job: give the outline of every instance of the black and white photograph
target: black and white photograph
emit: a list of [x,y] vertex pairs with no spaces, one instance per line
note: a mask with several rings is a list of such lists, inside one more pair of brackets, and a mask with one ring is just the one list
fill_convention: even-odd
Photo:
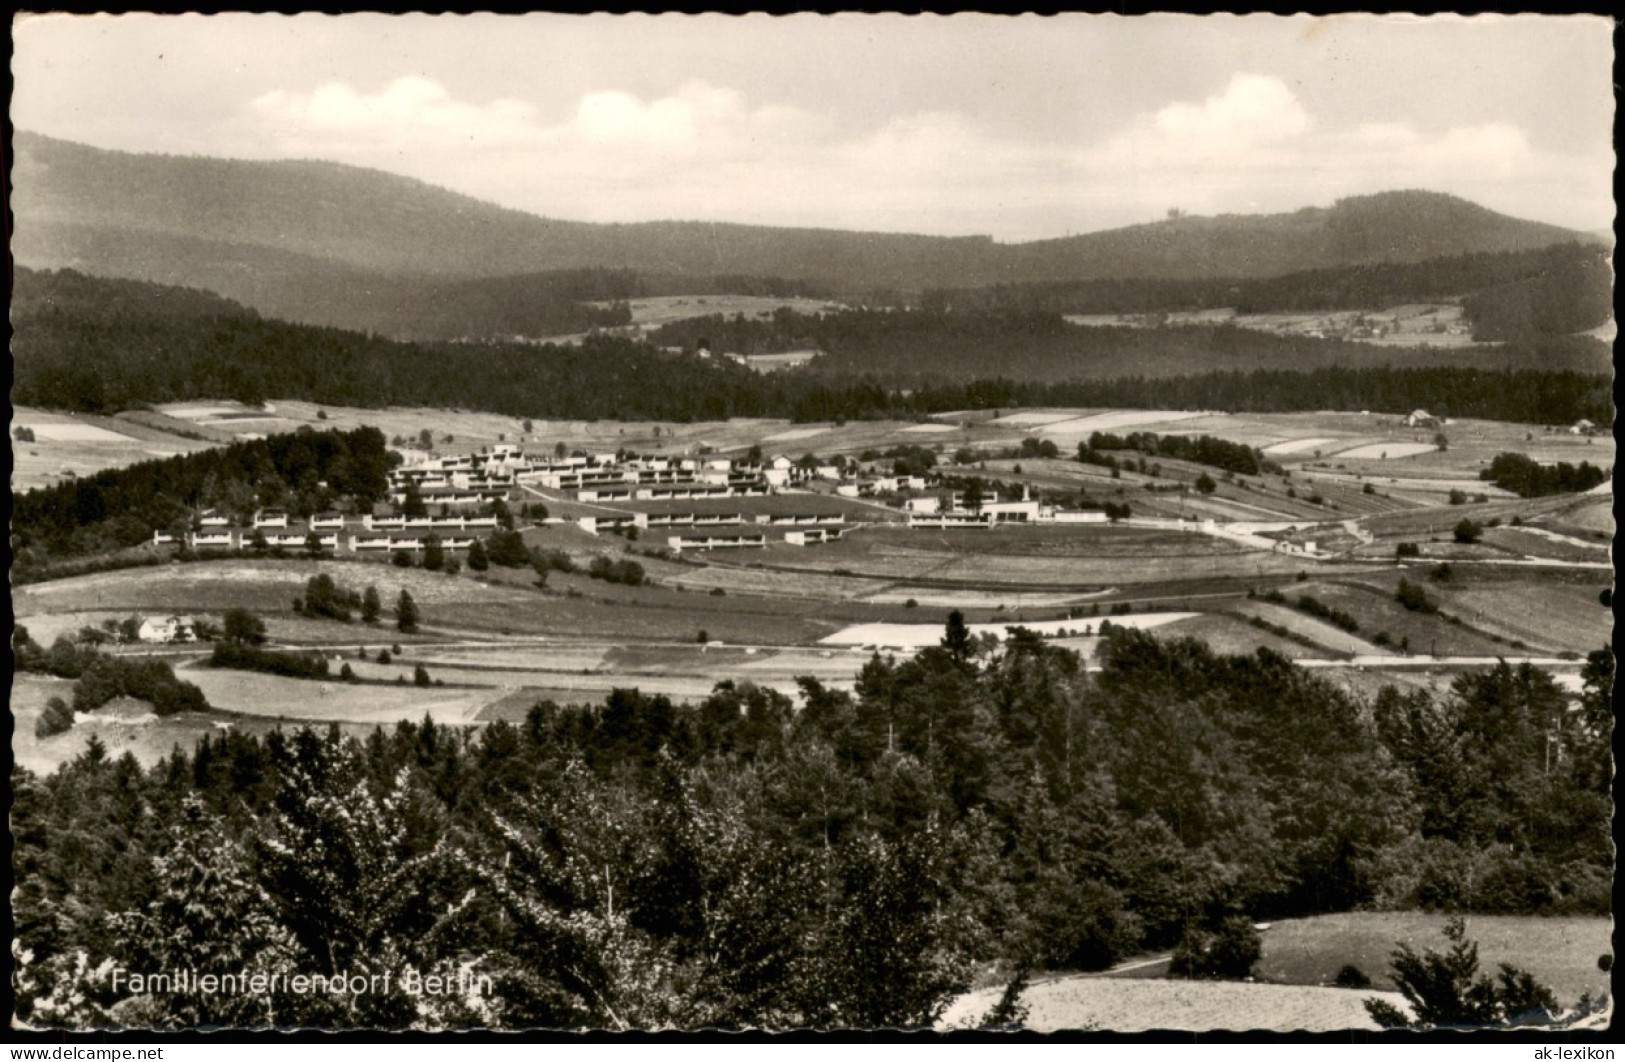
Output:
[[72,14],[14,14],[6,159],[11,258],[11,1032],[40,1039],[223,1032],[916,1031],[924,1041],[1066,1035],[1335,1034],[1366,1046],[1449,1030],[1543,1032],[1574,1046],[1613,1031],[1614,22],[1604,15]]

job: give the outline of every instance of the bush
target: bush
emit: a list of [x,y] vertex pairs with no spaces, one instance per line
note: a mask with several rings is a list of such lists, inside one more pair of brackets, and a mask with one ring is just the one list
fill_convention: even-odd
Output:
[[1465,923],[1454,917],[1443,931],[1451,946],[1444,953],[1428,949],[1420,955],[1404,943],[1392,954],[1391,963],[1396,983],[1415,1013],[1413,1018],[1385,1001],[1367,1000],[1364,1005],[1372,1018],[1385,1028],[1461,1028],[1550,1024],[1560,1008],[1552,992],[1526,972],[1503,963],[1496,978],[1479,974],[1478,944],[1465,939]]
[[1418,543],[1408,542],[1398,543],[1395,550],[1396,559],[1409,558],[1420,557],[1420,549]]
[[356,680],[356,676],[353,669],[349,663],[344,663],[341,668],[339,675],[340,679],[347,682],[352,682]]
[[1328,605],[1309,595],[1305,594],[1298,597],[1296,606],[1299,610],[1323,620],[1348,633],[1358,633],[1360,628],[1356,619],[1349,613]]
[[1243,915],[1232,915],[1210,928],[1194,923],[1189,926],[1174,952],[1169,969],[1169,976],[1193,979],[1241,980],[1250,977],[1261,954],[1261,941],[1251,919]]
[[35,733],[38,738],[45,738],[71,729],[74,721],[74,711],[60,696],[51,696],[36,724]]
[[613,560],[604,556],[594,557],[586,571],[590,578],[630,586],[639,586],[644,584],[646,577],[643,567],[635,561],[627,560]]
[[266,641],[266,629],[263,620],[243,608],[230,608],[223,615],[223,637],[228,641],[241,642],[252,645],[260,645]]
[[1427,596],[1424,590],[1418,585],[1410,583],[1406,579],[1401,579],[1395,592],[1395,600],[1408,610],[1428,614],[1437,613],[1437,607]]
[[329,676],[328,661],[318,653],[287,653],[254,648],[238,643],[225,642],[215,646],[209,662],[211,667],[256,671],[286,677],[305,679],[323,679]]
[[1458,522],[1453,531],[1454,538],[1457,543],[1468,544],[1477,543],[1481,537],[1482,531],[1481,525],[1469,519],[1464,518]]
[[709,643],[709,637],[708,633],[704,628],[698,631],[696,639],[697,643],[703,645]]
[[490,564],[512,568],[522,568],[532,563],[531,553],[525,545],[521,534],[515,530],[499,529],[486,539],[485,554]]
[[307,582],[302,601],[296,601],[295,611],[312,618],[328,618],[344,622],[351,621],[351,610],[364,607],[364,598],[352,590],[345,590],[339,587],[330,575],[324,573],[311,577]]
[[414,669],[413,677],[415,686],[426,687],[431,685],[430,677],[425,667],[421,664],[417,664]]
[[391,562],[397,567],[408,568],[413,566],[414,562],[411,553],[405,550],[392,550]]
[[[85,667],[73,690],[73,708],[77,711],[90,711],[122,695],[147,701],[158,715],[163,716],[189,711],[202,711],[210,708],[206,699],[196,685],[178,680],[169,664],[158,660],[108,657],[96,653]],[[245,652],[258,652],[245,646],[230,643]]]
[[[403,633],[413,633],[417,631],[420,615],[414,600],[407,590],[402,589],[396,605],[397,627]],[[399,647],[394,651],[399,652]]]
[[1352,964],[1345,964],[1338,971],[1334,980],[1334,984],[1339,987],[1359,989],[1368,988],[1372,981],[1359,967]]

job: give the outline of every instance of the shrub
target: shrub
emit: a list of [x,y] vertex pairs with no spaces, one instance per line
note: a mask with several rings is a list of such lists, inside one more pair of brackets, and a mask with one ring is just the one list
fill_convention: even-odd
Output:
[[422,566],[425,570],[438,571],[444,567],[446,560],[446,556],[442,540],[438,535],[432,533],[423,540],[423,551]]
[[698,631],[696,639],[697,643],[703,645],[709,643],[709,637],[708,633],[704,628]]
[[414,563],[411,553],[405,550],[392,550],[391,562],[397,567],[408,568],[412,567]]
[[426,687],[431,685],[430,677],[425,667],[421,664],[417,664],[414,669],[413,678],[415,686]]
[[1169,976],[1182,978],[1240,980],[1250,977],[1261,954],[1261,941],[1251,919],[1243,915],[1231,915],[1210,928],[1194,923],[1189,926],[1174,952],[1169,968]]
[[36,724],[35,733],[38,738],[45,738],[71,729],[74,721],[74,711],[61,696],[51,696]]
[[490,564],[512,568],[520,568],[532,563],[531,553],[525,545],[521,533],[507,529],[498,529],[486,540],[485,553]]
[[329,676],[328,661],[318,653],[287,653],[254,648],[238,643],[227,642],[216,645],[210,659],[210,667],[255,671],[287,677],[306,679],[321,679]]
[[635,586],[643,585],[646,580],[645,570],[637,562],[629,560],[612,560],[608,557],[600,556],[594,558],[590,564],[587,573],[591,578],[613,583]]
[[1395,600],[1408,610],[1428,614],[1437,613],[1437,607],[1427,596],[1421,586],[1409,582],[1401,578],[1395,593]]
[[721,587],[714,587],[709,592],[709,596],[720,597],[726,596],[726,591]]
[[380,664],[389,664],[392,660],[392,654],[387,650],[380,650],[377,657],[377,662]]
[[1456,543],[1468,544],[1477,543],[1481,536],[1483,528],[1479,524],[1469,519],[1464,518],[1457,523],[1452,532]]
[[420,617],[419,612],[414,600],[408,591],[402,588],[396,605],[397,627],[402,633],[413,633],[417,631]]
[[344,663],[340,670],[339,676],[343,681],[352,682],[356,680],[356,676],[353,669],[349,663]]
[[1333,983],[1338,987],[1359,989],[1368,988],[1372,981],[1358,966],[1351,964],[1346,964],[1338,970]]
[[1420,549],[1418,543],[1408,542],[1398,543],[1395,550],[1396,559],[1401,558],[1414,558],[1420,556]]
[[1559,1009],[1554,994],[1525,971],[1502,963],[1497,978],[1479,974],[1478,944],[1465,939],[1465,923],[1459,918],[1452,918],[1444,932],[1451,945],[1444,953],[1428,949],[1420,955],[1404,943],[1392,954],[1391,963],[1396,984],[1414,1011],[1414,1018],[1382,1000],[1365,1000],[1365,1008],[1381,1027],[1423,1029],[1550,1024]]
[[330,575],[322,573],[308,579],[301,605],[296,602],[295,611],[313,618],[329,618],[344,622],[350,622],[352,609],[364,606],[364,598],[353,591],[340,589]]
[[223,616],[223,637],[228,641],[241,642],[252,645],[263,644],[266,640],[266,629],[263,620],[241,607],[228,609]]

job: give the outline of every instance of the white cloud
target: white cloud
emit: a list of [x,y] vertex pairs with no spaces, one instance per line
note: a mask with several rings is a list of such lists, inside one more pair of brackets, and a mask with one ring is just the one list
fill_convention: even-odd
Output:
[[1202,213],[1286,210],[1383,188],[1418,187],[1454,192],[1509,212],[1539,215],[1523,204],[1580,195],[1612,201],[1606,186],[1612,160],[1568,158],[1538,151],[1516,125],[1495,123],[1432,131],[1390,120],[1323,127],[1281,79],[1242,73],[1206,99],[1173,102],[1141,114],[1103,142],[1087,145],[1011,139],[950,110],[899,115],[869,131],[837,131],[832,111],[757,103],[732,89],[694,80],[651,100],[613,88],[587,93],[552,121],[518,98],[468,103],[426,77],[403,77],[370,94],[336,81],[303,94],[277,90],[252,101],[250,134],[284,154],[313,155],[400,171],[498,202],[555,216],[601,221],[676,218],[946,233],[985,232],[1006,239],[1038,238],[1156,218],[1172,205]]
[[1169,105],[1155,115],[1155,131],[1171,145],[1203,149],[1243,147],[1290,138],[1308,130],[1312,123],[1310,117],[1285,83],[1275,78],[1239,73],[1230,82],[1223,93],[1196,104],[1180,102]]
[[341,82],[326,83],[307,95],[276,90],[252,100],[249,107],[269,134],[291,147],[324,149],[346,155],[381,147],[400,149],[416,147],[433,149],[471,142],[483,146],[512,146],[538,142],[535,108],[517,99],[498,99],[482,106],[455,100],[440,84],[424,77],[399,78],[375,94],[364,94]]

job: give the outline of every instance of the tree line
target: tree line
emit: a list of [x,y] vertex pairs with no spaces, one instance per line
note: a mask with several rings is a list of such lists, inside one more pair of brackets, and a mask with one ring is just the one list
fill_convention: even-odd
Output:
[[[871,658],[850,694],[803,678],[801,707],[774,691],[726,681],[691,708],[625,689],[592,706],[539,703],[520,720],[461,730],[426,721],[348,738],[335,729],[218,734],[145,770],[95,744],[49,776],[14,775],[19,1017],[34,1024],[590,1027],[866,1027],[929,1024],[976,970],[1097,969],[1150,948],[1205,955],[1235,922],[1369,908],[1606,913],[1610,900],[1610,655],[1592,655],[1578,711],[1545,671],[1507,665],[1463,676],[1444,694],[1386,692],[1368,704],[1273,652],[1224,657],[1195,642],[1114,629],[1097,676],[1075,654],[1018,629],[1001,647],[977,639],[951,614],[941,643],[907,659]],[[130,993],[110,980],[116,969],[391,974],[394,991],[353,995]],[[473,979],[451,995],[416,996],[400,988],[410,975],[460,976]]]
[[918,303],[926,310],[1012,310],[1084,315],[1172,313],[1228,308],[1242,314],[1355,310],[1375,312],[1390,306],[1461,298],[1477,338],[1490,340],[1530,334],[1564,335],[1596,327],[1609,319],[1612,302],[1612,277],[1607,248],[1570,242],[1532,250],[1450,256],[1409,263],[1385,262],[1299,271],[1273,277],[1192,279],[1134,278],[992,285],[978,288],[928,289]]
[[[909,418],[936,412],[1016,406],[1109,404],[1263,412],[1313,409],[1429,411],[1532,423],[1607,422],[1611,416],[1611,357],[1607,344],[1583,338],[1521,340],[1490,348],[1408,352],[1399,368],[1391,351],[1368,345],[1211,327],[1154,330],[1075,327],[1053,314],[861,311],[814,316],[782,310],[769,321],[742,322],[741,329],[790,329],[828,352],[801,369],[762,375],[728,361],[667,354],[658,344],[689,345],[705,336],[657,331],[655,345],[617,336],[590,337],[580,345],[401,343],[372,336],[261,319],[222,301],[174,294],[149,313],[138,298],[82,299],[63,305],[37,290],[39,274],[19,271],[14,308],[14,402],[102,414],[167,401],[228,398],[255,404],[271,397],[374,408],[389,405],[453,405],[522,417],[689,421],[772,415],[802,421]],[[984,375],[994,353],[1004,377]]]
[[1192,436],[1160,435],[1152,432],[1132,432],[1122,436],[1097,431],[1092,433],[1087,441],[1079,444],[1079,461],[1094,463],[1091,454],[1108,451],[1135,450],[1149,455],[1162,456],[1208,466],[1236,474],[1257,475],[1269,464],[1255,448],[1206,435]]
[[1480,472],[1480,478],[1526,498],[1587,491],[1607,481],[1610,473],[1585,461],[1576,466],[1562,461],[1549,466],[1537,463],[1526,455],[1514,452],[1502,452],[1492,460],[1489,467]]
[[301,430],[164,459],[148,460],[13,495],[12,540],[16,566],[24,569],[44,563],[48,557],[83,555],[151,542],[154,529],[165,529],[184,537],[197,511],[213,508],[239,522],[246,522],[260,508],[282,508],[302,517],[334,507],[340,501],[364,508],[385,498],[392,458],[378,429],[365,427],[347,431]]

